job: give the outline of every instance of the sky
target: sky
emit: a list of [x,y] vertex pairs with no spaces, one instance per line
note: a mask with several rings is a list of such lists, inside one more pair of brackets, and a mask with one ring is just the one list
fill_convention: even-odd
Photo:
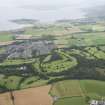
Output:
[[62,6],[70,5],[68,6],[72,5],[71,6],[75,4],[76,5],[81,5],[79,6],[88,5],[88,6],[91,5],[89,6],[93,5],[97,4],[95,5],[99,4],[98,5],[105,3],[105,0],[0,0],[0,6],[9,7],[13,6],[11,7],[29,6],[33,6],[31,5],[36,6],[59,6],[57,7]]
[[68,19],[83,18],[85,14],[85,13],[81,11],[81,8],[87,8],[92,7],[98,5],[105,5],[105,0],[0,0],[0,30],[5,29],[6,29],[17,26],[16,24],[10,23],[10,21],[8,20],[17,19],[25,18],[30,19],[35,19],[43,21],[53,21],[61,19]]

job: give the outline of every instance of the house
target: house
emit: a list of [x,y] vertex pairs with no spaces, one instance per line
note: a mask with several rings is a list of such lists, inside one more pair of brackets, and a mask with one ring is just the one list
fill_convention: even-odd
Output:
[[94,100],[90,101],[90,105],[105,105],[105,101],[101,101]]
[[60,98],[58,96],[53,96],[53,101],[56,101]]
[[93,99],[90,103],[90,105],[98,105],[98,101],[94,100]]
[[20,67],[20,70],[26,70],[27,69],[26,66],[22,66],[24,67]]

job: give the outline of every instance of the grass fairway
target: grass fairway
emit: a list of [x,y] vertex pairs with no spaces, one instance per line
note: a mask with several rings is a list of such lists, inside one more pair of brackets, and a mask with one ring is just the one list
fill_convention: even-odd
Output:
[[51,91],[52,96],[65,97],[70,97],[79,96],[83,96],[83,92],[82,91],[78,80],[72,80],[68,81],[70,80],[64,80],[66,81],[59,82],[54,84],[51,90]]
[[59,101],[55,102],[55,104],[53,105],[89,105],[85,103],[85,99],[81,97],[75,97],[77,98],[73,97],[75,98],[68,98],[60,99]]
[[43,69],[44,70],[49,73],[55,72],[58,73],[64,71],[65,71],[72,68],[78,64],[77,60],[73,57],[72,57],[69,55],[61,51],[57,52],[57,54],[59,54],[55,56],[59,56],[58,55],[60,56],[61,56],[61,58],[54,61],[51,60],[51,62],[45,62],[46,60],[51,59],[51,56],[49,59],[49,55],[47,58],[46,57],[42,65]]

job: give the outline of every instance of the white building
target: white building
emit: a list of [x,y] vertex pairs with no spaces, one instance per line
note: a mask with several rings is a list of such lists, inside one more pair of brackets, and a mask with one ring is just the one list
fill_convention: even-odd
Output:
[[94,100],[93,99],[90,103],[90,105],[98,105],[98,101]]
[[90,101],[90,105],[105,105],[105,101],[101,101],[94,100]]

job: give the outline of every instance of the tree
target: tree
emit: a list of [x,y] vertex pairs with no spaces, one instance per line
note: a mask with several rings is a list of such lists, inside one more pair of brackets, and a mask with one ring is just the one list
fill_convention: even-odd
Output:
[[52,35],[42,35],[42,39],[50,41],[52,41],[56,38]]
[[16,40],[16,36],[13,35],[12,38],[14,40]]
[[90,97],[88,96],[87,97],[86,95],[85,100],[87,103],[90,101]]

